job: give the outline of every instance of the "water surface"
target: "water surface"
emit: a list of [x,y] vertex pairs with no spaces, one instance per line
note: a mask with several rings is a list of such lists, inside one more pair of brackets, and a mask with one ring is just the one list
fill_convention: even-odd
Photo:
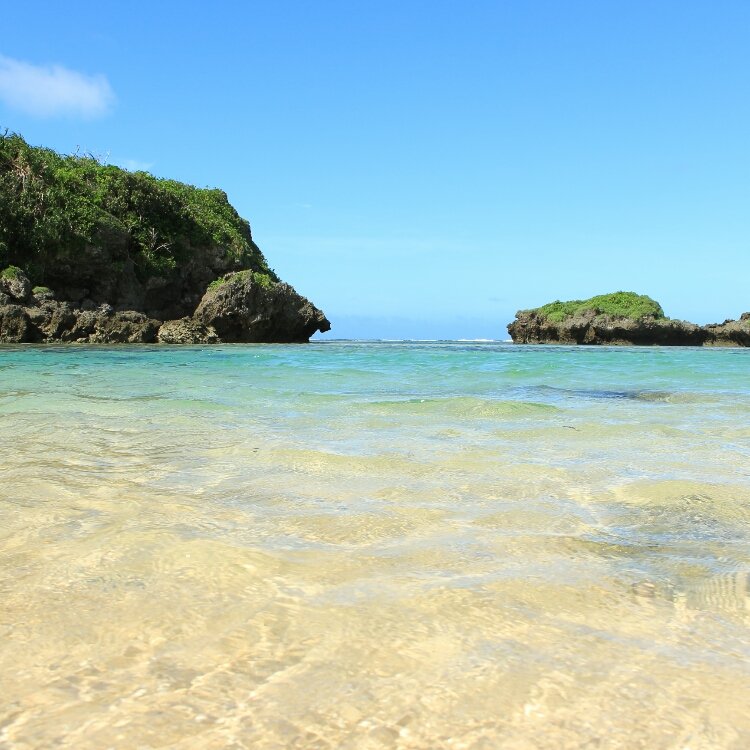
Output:
[[9,748],[455,748],[747,748],[750,735],[750,350],[530,347],[483,343],[321,343],[304,346],[130,347],[2,347],[0,354],[0,747]]

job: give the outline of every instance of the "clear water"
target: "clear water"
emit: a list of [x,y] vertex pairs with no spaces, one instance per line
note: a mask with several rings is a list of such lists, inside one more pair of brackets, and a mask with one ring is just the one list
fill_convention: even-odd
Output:
[[529,347],[468,343],[388,344],[327,343],[304,346],[0,348],[0,747],[7,748],[626,748],[748,748],[750,735],[750,350]]

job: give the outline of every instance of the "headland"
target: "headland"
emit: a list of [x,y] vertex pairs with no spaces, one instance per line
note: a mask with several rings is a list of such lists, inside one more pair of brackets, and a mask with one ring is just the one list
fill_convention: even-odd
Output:
[[20,135],[0,133],[0,342],[161,343],[270,342],[306,342],[314,332],[330,330],[325,314],[277,276],[252,238],[250,224],[237,213],[222,190],[203,189],[143,172],[131,172],[87,156],[66,156],[27,144]]

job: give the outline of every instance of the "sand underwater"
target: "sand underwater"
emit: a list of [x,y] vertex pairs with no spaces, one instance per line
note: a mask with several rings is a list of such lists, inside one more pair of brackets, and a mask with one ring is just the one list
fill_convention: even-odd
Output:
[[0,357],[0,747],[11,749],[227,748],[597,748],[701,750],[750,746],[750,349],[524,347],[489,343],[314,343],[308,346],[127,347],[1,347]]

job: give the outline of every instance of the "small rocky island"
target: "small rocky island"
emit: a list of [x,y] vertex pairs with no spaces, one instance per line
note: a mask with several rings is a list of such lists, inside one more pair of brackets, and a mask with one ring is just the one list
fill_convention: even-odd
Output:
[[720,324],[699,325],[666,317],[660,304],[649,297],[631,292],[618,292],[593,297],[587,300],[557,301],[532,309],[517,312],[515,320],[507,326],[514,343],[531,344],[638,345],[693,346],[750,346],[750,312],[743,313],[739,320],[727,320]]
[[85,156],[64,156],[47,149],[29,146],[19,135],[0,133],[0,342],[156,343],[183,344],[231,342],[306,342],[316,332],[331,329],[324,314],[276,275],[253,240],[248,222],[240,217],[221,190],[201,189],[175,181],[156,178],[145,172],[130,172]]

